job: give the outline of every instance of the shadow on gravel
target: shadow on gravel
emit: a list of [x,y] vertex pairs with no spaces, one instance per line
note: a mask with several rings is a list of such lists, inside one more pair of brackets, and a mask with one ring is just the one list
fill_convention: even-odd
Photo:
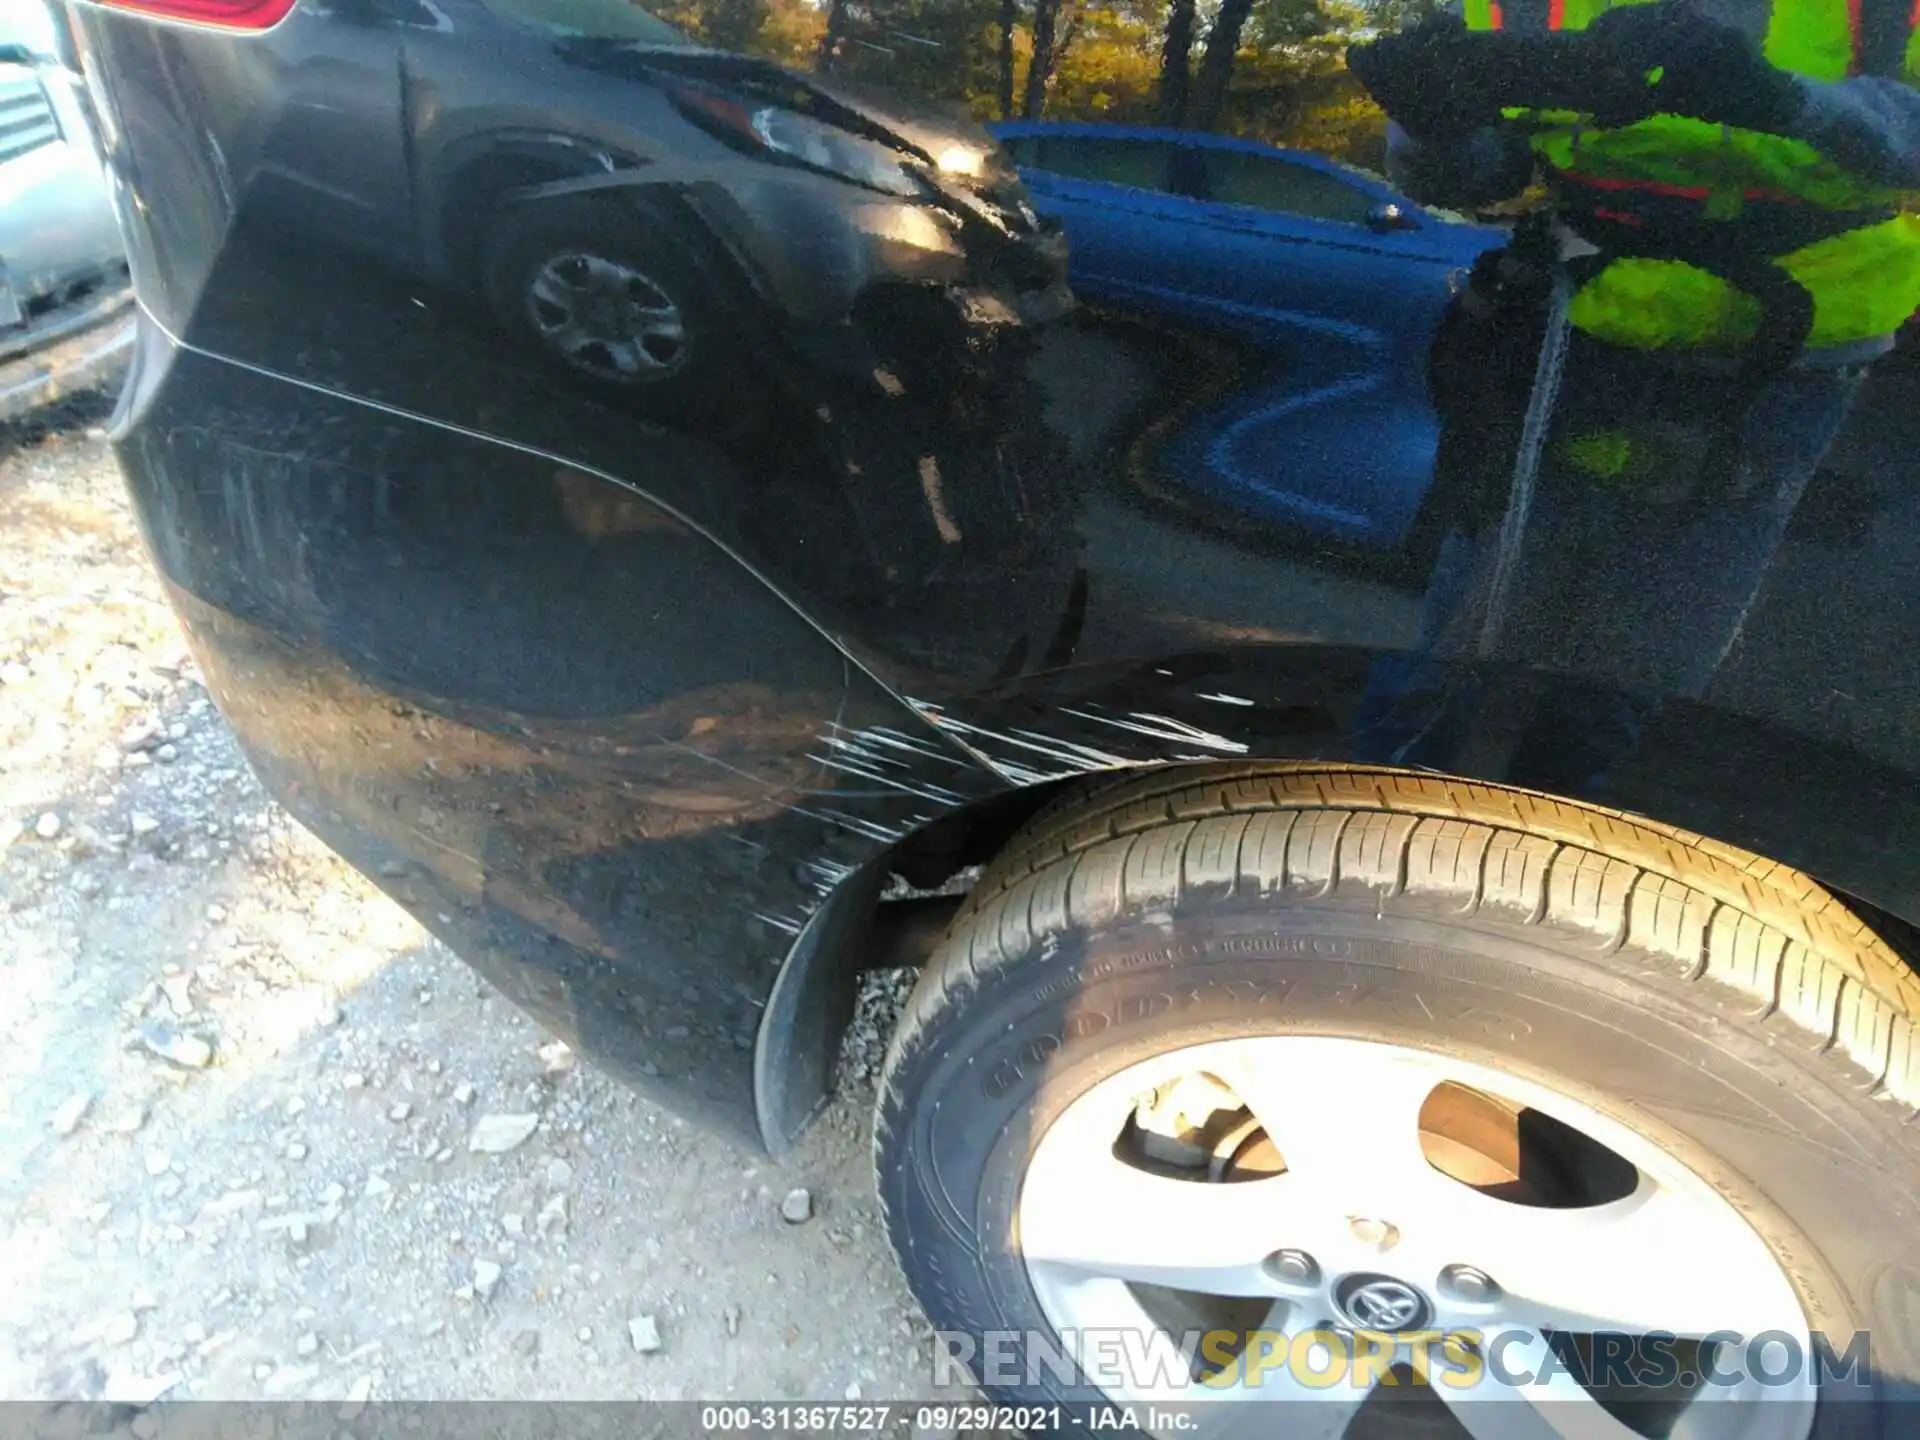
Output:
[[54,437],[107,424],[116,405],[119,392],[115,386],[71,395],[11,420],[0,420],[0,464],[19,450],[41,444]]

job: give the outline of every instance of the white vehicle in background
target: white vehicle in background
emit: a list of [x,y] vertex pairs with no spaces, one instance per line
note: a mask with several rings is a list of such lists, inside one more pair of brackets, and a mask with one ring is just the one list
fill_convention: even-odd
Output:
[[111,379],[124,363],[133,342],[133,310],[127,265],[70,43],[42,0],[9,0],[0,6],[0,421]]

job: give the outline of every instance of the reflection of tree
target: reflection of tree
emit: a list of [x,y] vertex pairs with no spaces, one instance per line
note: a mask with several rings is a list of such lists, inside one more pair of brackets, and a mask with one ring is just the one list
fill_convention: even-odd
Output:
[[1052,87],[1080,24],[1081,12],[1077,4],[1062,26],[1063,0],[1034,0],[1033,35],[1022,112],[1023,118],[1034,119],[1044,116]]
[[1016,55],[1016,37],[1019,14],[1018,0],[1000,0],[998,22],[997,113],[1000,119],[1010,119],[1013,113],[1014,78]]
[[816,58],[825,59],[825,38],[832,31],[844,8],[842,0],[832,0],[831,6],[821,6],[809,0],[646,0],[645,6],[704,44],[736,52],[761,55],[809,69]]
[[1176,126],[1184,123],[1187,113],[1191,80],[1191,51],[1196,13],[1196,0],[1170,0],[1162,49],[1162,66],[1159,84],[1159,121],[1165,125]]
[[829,0],[826,19],[818,46],[817,59],[819,68],[824,71],[831,71],[845,37],[847,14],[846,0]]
[[1245,26],[1252,9],[1252,0],[1223,0],[1208,36],[1197,89],[1189,119],[1195,128],[1210,129],[1217,118],[1237,56]]
[[799,68],[819,67],[877,82],[902,93],[957,101],[982,118],[1088,119],[1224,130],[1376,164],[1379,157],[1383,120],[1343,64],[1346,46],[1362,31],[1397,28],[1433,11],[1438,0],[980,0],[657,0],[663,14],[709,45],[762,55]]

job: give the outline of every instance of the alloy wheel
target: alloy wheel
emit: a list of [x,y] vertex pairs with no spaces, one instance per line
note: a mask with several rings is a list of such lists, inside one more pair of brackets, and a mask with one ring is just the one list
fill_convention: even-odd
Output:
[[[1352,1372],[1334,1385],[1310,1372],[1335,1369],[1334,1348],[1354,1353],[1356,1331],[1384,1360],[1369,1368],[1375,1384],[1408,1385],[1409,1368],[1442,1352],[1421,1336],[1472,1331],[1500,1350],[1500,1371],[1538,1377],[1535,1384],[1428,1385],[1475,1440],[1640,1440],[1650,1433],[1699,1440],[1800,1440],[1811,1425],[1814,1387],[1807,1363],[1787,1378],[1760,1380],[1714,1333],[1775,1337],[1769,1344],[1812,1357],[1809,1322],[1780,1263],[1726,1197],[1653,1141],[1587,1103],[1508,1073],[1404,1046],[1327,1037],[1285,1036],[1228,1040],[1166,1053],[1112,1076],[1072,1102],[1039,1138],[1020,1191],[1017,1238],[1035,1294],[1065,1348],[1086,1354],[1088,1335],[1168,1335],[1174,1354],[1193,1333],[1238,1335],[1265,1355],[1216,1342],[1210,1355],[1186,1342],[1187,1374],[1122,1369],[1089,1377],[1119,1401],[1311,1399],[1312,1407],[1290,1407],[1286,1434],[1339,1436],[1373,1389]],[[1655,1424],[1646,1406],[1619,1405],[1552,1360],[1616,1336],[1673,1335],[1677,1371]],[[1301,1343],[1312,1353],[1305,1370],[1280,1358]],[[1738,1383],[1702,1382],[1702,1374],[1745,1376]]]

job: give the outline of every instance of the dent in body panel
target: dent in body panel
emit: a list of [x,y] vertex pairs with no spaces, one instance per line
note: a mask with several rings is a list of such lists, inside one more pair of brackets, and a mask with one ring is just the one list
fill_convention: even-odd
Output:
[[301,819],[511,995],[588,1054],[688,1111],[752,1137],[752,1049],[781,961],[821,901],[908,831],[993,785],[964,755],[910,732],[917,721],[758,579],[682,520],[629,491],[551,461],[180,351],[163,396],[122,451],[158,561],[214,693],[268,787]]

